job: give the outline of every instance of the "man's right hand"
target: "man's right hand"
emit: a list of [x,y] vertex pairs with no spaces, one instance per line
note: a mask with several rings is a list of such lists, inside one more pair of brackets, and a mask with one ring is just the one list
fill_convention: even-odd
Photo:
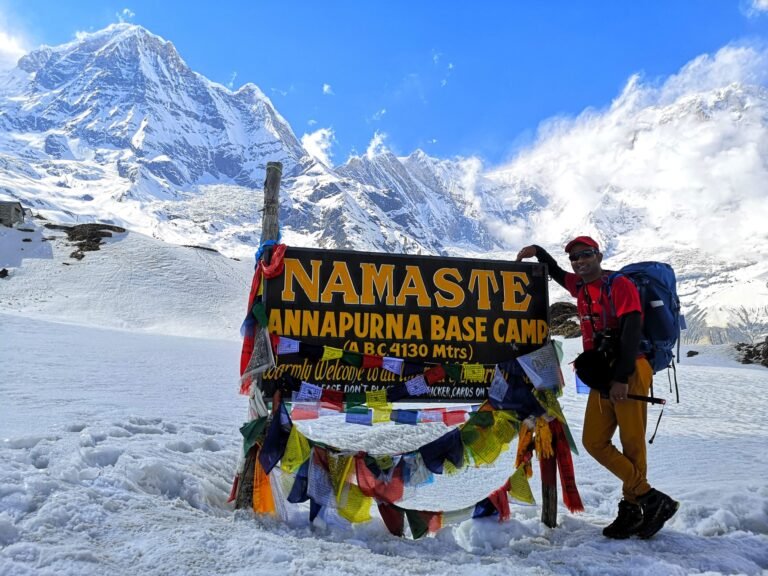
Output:
[[526,258],[531,258],[536,256],[537,249],[535,245],[531,245],[523,248],[518,252],[516,259],[518,262]]

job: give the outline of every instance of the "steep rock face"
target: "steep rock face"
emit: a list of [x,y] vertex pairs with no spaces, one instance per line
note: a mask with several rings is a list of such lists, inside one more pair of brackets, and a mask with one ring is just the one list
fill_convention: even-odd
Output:
[[418,150],[407,157],[399,158],[387,151],[375,155],[350,158],[346,164],[335,169],[337,173],[373,187],[368,196],[372,202],[400,227],[411,232],[415,240],[431,252],[442,253],[448,245],[462,246],[477,251],[502,248],[501,244],[490,233],[484,222],[490,217],[500,217],[498,206],[488,207],[475,194],[481,166],[478,160],[439,160],[428,156],[422,151]]
[[21,132],[59,131],[93,149],[112,148],[123,152],[121,159],[125,171],[137,167],[139,176],[145,171],[176,186],[192,184],[207,176],[214,179],[228,179],[243,185],[260,185],[264,178],[252,161],[253,157],[267,157],[283,162],[288,173],[298,167],[305,153],[287,124],[257,87],[248,85],[233,93],[193,72],[183,61],[172,44],[137,26],[120,24],[60,47],[39,49],[22,58],[18,67],[29,75],[23,90],[24,100],[5,99],[4,107],[9,129]]

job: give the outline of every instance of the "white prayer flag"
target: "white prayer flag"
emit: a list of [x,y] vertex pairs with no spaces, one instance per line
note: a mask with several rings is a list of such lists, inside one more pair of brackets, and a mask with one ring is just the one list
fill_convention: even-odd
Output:
[[403,359],[390,357],[383,357],[382,366],[385,369],[395,374],[399,375],[402,373]]
[[301,401],[316,400],[320,400],[322,396],[322,387],[306,382],[302,382],[299,390],[295,397],[296,400]]
[[523,368],[526,374],[536,389],[558,389],[563,387],[563,378],[560,367],[555,348],[551,343],[548,343],[531,353],[518,357],[517,360]]
[[418,375],[405,383],[408,393],[412,396],[417,396],[427,394],[429,393],[429,388],[423,375]]
[[489,392],[489,397],[495,401],[502,402],[508,390],[508,384],[498,366],[496,365],[494,375]]
[[298,353],[299,351],[300,342],[292,339],[281,336],[277,348],[277,354],[285,354]]

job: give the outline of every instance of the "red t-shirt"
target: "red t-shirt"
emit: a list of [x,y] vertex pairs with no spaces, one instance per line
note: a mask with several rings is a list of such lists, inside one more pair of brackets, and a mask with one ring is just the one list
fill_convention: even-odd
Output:
[[593,326],[595,331],[612,330],[617,329],[619,324],[618,318],[630,312],[642,312],[640,298],[637,289],[631,280],[621,275],[616,276],[611,283],[611,299],[609,300],[606,292],[605,281],[607,274],[588,284],[583,284],[577,274],[565,272],[565,286],[572,296],[577,297],[577,310],[579,315],[583,341],[583,347],[585,351],[593,348]]

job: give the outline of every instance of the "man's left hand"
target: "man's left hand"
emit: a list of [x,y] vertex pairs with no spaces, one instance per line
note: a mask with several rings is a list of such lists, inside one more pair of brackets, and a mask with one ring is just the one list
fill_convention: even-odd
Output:
[[627,400],[629,386],[628,383],[623,383],[616,381],[612,381],[610,386],[609,395],[610,400],[614,402]]

